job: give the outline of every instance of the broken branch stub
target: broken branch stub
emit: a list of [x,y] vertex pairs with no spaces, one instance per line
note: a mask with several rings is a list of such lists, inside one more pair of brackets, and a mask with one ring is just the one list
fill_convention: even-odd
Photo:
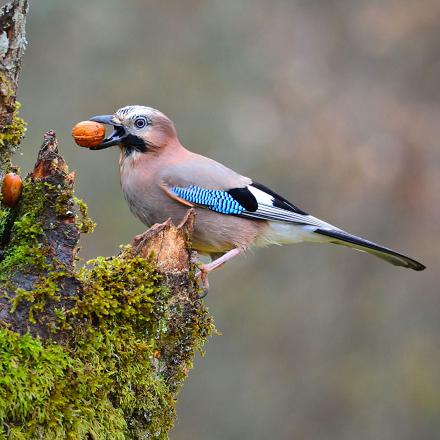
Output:
[[75,275],[75,263],[80,232],[76,219],[73,195],[75,174],[69,172],[67,165],[58,151],[56,136],[52,130],[45,134],[34,170],[25,178],[22,196],[16,208],[6,213],[11,219],[7,226],[8,230],[3,231],[2,250],[2,259],[0,263],[0,274],[3,286],[7,293],[0,300],[3,305],[0,315],[0,320],[8,324],[10,329],[22,334],[27,332],[45,338],[49,336],[54,329],[56,308],[68,309],[81,290],[81,286]]
[[141,256],[148,259],[156,266],[159,271],[164,273],[175,272],[189,272],[191,265],[191,260],[190,239],[193,231],[195,215],[194,209],[189,209],[179,226],[175,226],[170,219],[163,223],[154,225],[144,233],[139,235],[134,238],[132,244],[133,254]]

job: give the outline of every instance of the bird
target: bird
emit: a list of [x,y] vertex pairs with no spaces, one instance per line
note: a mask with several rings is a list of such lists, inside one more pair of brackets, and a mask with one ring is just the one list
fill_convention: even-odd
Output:
[[156,223],[161,223],[170,218],[176,225],[183,217],[189,208],[194,208],[196,215],[191,247],[200,254],[210,257],[210,262],[199,266],[198,276],[205,291],[209,288],[208,274],[233,258],[251,248],[277,244],[292,244],[301,242],[332,243],[345,246],[374,255],[394,265],[421,271],[426,267],[412,258],[388,248],[347,232],[309,214],[266,186],[236,172],[221,163],[188,150],[180,143],[173,121],[158,109],[140,105],[130,105],[118,109],[114,114],[94,116],[89,120],[113,126],[113,132],[98,145],[89,148],[99,150],[118,145],[120,149],[119,166],[122,191],[132,213],[149,227]]

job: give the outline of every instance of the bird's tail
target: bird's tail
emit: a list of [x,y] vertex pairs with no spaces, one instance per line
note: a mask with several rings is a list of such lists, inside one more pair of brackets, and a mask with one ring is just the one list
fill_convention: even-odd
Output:
[[349,247],[372,254],[394,265],[409,268],[418,271],[424,270],[425,266],[419,262],[406,256],[396,252],[388,248],[379,245],[375,243],[347,233],[341,230],[323,229],[318,228],[313,232],[328,237],[329,242]]

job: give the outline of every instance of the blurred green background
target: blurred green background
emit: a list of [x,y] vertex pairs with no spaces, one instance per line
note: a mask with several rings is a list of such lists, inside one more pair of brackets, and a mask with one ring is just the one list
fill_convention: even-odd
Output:
[[222,334],[208,341],[205,357],[199,357],[181,395],[172,439],[306,439],[438,439],[440,435],[440,239],[440,2],[436,0],[216,0],[154,1],[138,0],[31,0],[27,48],[19,89],[23,115],[30,125],[17,162],[26,172],[33,164],[44,132],[53,128],[58,134],[61,151],[77,174],[77,194],[86,200],[98,225],[94,234],[82,240],[82,258],[114,254],[144,228],[128,211],[119,187],[116,149],[93,153],[74,146],[70,133],[73,124],[95,114],[109,113],[126,104],[143,104],[159,108],[175,121],[182,143],[192,150],[211,157],[273,188],[307,211],[352,232],[409,254],[429,266],[421,273],[396,268],[370,256],[335,246],[299,245],[264,249],[236,259],[210,277],[211,289],[206,300]]

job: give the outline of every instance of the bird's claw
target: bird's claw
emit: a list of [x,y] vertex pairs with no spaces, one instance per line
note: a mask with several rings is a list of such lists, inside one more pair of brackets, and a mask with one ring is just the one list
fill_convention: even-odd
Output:
[[197,278],[200,278],[202,286],[204,291],[201,297],[202,298],[206,296],[208,292],[209,286],[208,278],[208,274],[214,270],[220,267],[227,261],[233,257],[244,251],[240,248],[234,248],[224,254],[220,257],[212,261],[208,264],[203,264],[199,267],[199,271],[196,275]]
[[200,299],[204,299],[207,295],[208,293],[208,289],[204,288],[203,289],[203,290],[201,294],[197,296],[199,297],[197,297],[200,301]]
[[199,267],[199,271],[196,275],[196,278],[200,278],[201,284],[203,289],[203,293],[197,298],[201,299],[205,298],[207,295],[209,290],[208,271],[204,269],[204,266],[200,266],[202,267]]

